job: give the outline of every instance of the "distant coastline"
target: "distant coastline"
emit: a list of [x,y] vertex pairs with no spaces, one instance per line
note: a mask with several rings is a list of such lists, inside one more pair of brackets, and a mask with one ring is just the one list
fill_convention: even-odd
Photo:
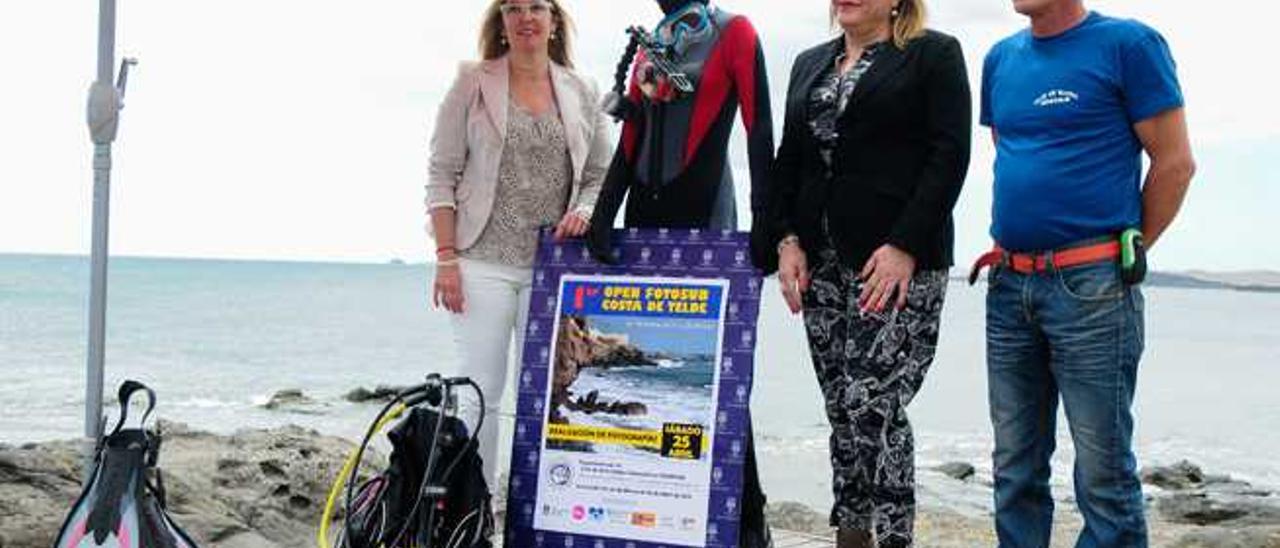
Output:
[[[1144,285],[1148,287],[1191,289],[1210,289],[1262,293],[1280,293],[1280,271],[1266,270],[1234,271],[1215,271],[1194,270],[1190,271],[1167,272],[1157,271],[1149,274]],[[156,256],[113,255],[110,261],[194,261],[299,265],[311,264],[328,266],[349,265],[356,266],[429,267],[435,265],[433,260],[422,262],[395,257],[388,259],[372,259],[367,261],[306,259],[249,258],[164,257]],[[89,261],[88,255],[48,253],[0,252],[0,258],[56,258]],[[952,271],[953,281],[966,281],[967,273],[958,268]]]

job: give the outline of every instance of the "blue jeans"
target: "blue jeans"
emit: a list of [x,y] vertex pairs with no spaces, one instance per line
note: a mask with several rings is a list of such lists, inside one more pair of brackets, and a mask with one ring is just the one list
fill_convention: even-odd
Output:
[[1040,548],[1049,546],[1054,506],[1049,487],[1051,456],[1054,450],[1058,401],[1063,402],[1076,454],[1074,469],[1075,498],[1086,523],[1076,543],[1077,548],[1148,546],[1141,489],[1132,448],[1133,417],[1131,413],[1138,362],[1143,349],[1143,297],[1138,287],[1123,284],[1115,263],[1104,262],[1025,275],[1000,266],[990,271],[987,301],[987,351],[990,412],[995,434],[994,467],[996,527],[1001,548]]

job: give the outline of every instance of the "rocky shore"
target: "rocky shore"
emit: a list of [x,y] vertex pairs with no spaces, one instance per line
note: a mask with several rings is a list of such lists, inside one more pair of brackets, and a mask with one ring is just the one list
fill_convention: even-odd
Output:
[[626,415],[641,415],[647,413],[647,407],[641,402],[602,401],[597,393],[576,396],[572,388],[582,370],[590,368],[604,369],[628,366],[658,366],[657,357],[646,354],[643,350],[628,342],[625,336],[600,333],[593,331],[586,317],[566,316],[560,320],[560,329],[556,344],[551,392],[551,404],[550,421],[558,423],[568,423],[561,409],[591,413],[604,413]]
[[[330,483],[353,443],[296,427],[244,431],[226,436],[194,431],[177,424],[163,423],[164,443],[161,461],[173,516],[204,546],[239,548],[305,547],[313,545],[317,522]],[[1179,548],[1280,548],[1280,496],[1226,476],[1207,474],[1189,462],[1144,470],[1143,481],[1154,488],[1148,500],[1152,545]],[[0,446],[0,548],[47,547],[79,490],[79,445],[70,441],[19,446]],[[917,523],[919,547],[966,548],[995,545],[988,516],[966,516],[932,506],[924,499]],[[769,506],[770,522],[775,528],[829,535],[824,514],[801,504],[776,501]],[[1069,504],[1060,504],[1053,546],[1071,547],[1081,522]],[[935,470],[922,470],[921,474],[938,474],[937,480],[973,483],[976,490],[987,488],[965,463],[955,463]]]

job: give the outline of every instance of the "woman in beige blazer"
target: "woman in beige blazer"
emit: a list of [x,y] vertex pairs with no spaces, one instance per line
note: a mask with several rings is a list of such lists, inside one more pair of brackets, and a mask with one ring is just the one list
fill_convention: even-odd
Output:
[[[513,334],[519,351],[530,293],[533,256],[540,226],[554,225],[556,238],[577,237],[584,233],[611,156],[608,122],[599,107],[597,86],[572,70],[569,39],[572,26],[570,17],[555,0],[493,0],[486,13],[480,36],[481,62],[463,64],[436,117],[431,149],[427,204],[437,248],[433,303],[451,312],[462,374],[473,378],[483,390],[490,417],[495,417],[505,383]],[[478,436],[488,481],[496,480],[497,420],[487,420]]]

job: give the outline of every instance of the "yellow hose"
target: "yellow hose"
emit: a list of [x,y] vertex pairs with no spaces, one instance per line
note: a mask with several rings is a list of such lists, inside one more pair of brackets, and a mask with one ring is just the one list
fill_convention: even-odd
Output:
[[[317,540],[319,548],[332,548],[328,536],[333,514],[337,501],[345,486],[347,477],[351,475],[357,464],[356,460],[361,448],[357,446],[351,453],[344,464],[330,489],[321,519]],[[375,435],[381,432],[386,425],[400,417],[408,408],[402,403],[394,407],[375,425],[374,430]]]

